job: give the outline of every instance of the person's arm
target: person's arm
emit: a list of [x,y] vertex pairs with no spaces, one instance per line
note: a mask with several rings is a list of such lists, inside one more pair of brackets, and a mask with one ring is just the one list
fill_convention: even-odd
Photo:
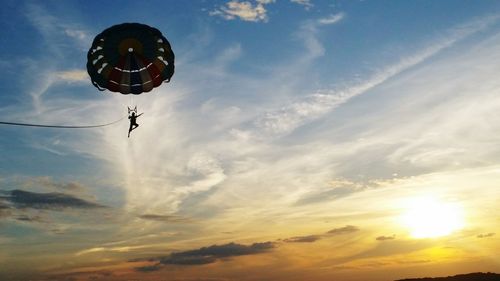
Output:
[[138,117],[142,115],[144,114],[142,113],[140,113],[140,114],[135,117]]

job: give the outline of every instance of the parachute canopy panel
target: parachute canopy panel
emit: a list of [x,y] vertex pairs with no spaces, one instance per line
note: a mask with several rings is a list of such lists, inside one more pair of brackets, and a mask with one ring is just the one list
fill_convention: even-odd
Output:
[[107,89],[114,92],[119,92],[123,94],[139,94],[150,91],[164,82],[169,82],[174,73],[174,54],[169,43],[159,30],[144,24],[134,23],[125,23],[113,26],[96,36],[88,53],[87,70],[93,83],[99,90],[103,90]]

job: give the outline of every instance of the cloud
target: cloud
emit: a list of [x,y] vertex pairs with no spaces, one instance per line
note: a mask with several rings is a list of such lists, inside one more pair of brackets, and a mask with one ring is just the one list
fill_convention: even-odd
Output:
[[267,133],[278,135],[290,132],[307,121],[323,115],[342,101],[340,96],[325,94],[318,92],[301,99],[276,111],[267,112],[263,117],[255,121],[256,126],[263,129]]
[[16,217],[16,220],[20,221],[31,222],[45,222],[45,221],[42,217],[38,216],[32,216],[23,215]]
[[297,236],[289,238],[283,239],[284,242],[295,243],[310,243],[315,242],[321,239],[326,237],[346,234],[353,233],[358,231],[360,230],[356,226],[348,225],[343,227],[333,229],[323,234],[318,234],[301,236]]
[[239,256],[261,254],[269,251],[275,247],[274,242],[263,242],[261,243],[254,243],[250,245],[246,245],[235,243],[231,243],[220,245],[214,245],[207,247],[203,247],[198,249],[178,252],[174,252],[165,257],[149,259],[151,261],[158,261],[158,264],[151,266],[137,268],[138,271],[154,271],[160,269],[159,265],[200,265],[213,263],[221,259],[231,258]]
[[304,6],[306,10],[308,10],[314,6],[311,2],[311,0],[289,0],[293,3],[294,3]]
[[157,264],[155,264],[155,265],[139,267],[136,267],[135,270],[141,272],[151,272],[160,270],[162,268],[161,265]]
[[97,253],[108,252],[124,253],[132,251],[139,249],[147,248],[149,246],[145,245],[139,245],[135,246],[122,246],[112,247],[100,246],[82,250],[75,253],[75,256],[79,256]]
[[308,235],[306,236],[298,236],[285,239],[282,241],[293,243],[310,243],[315,242],[320,239],[321,239],[322,236],[320,235]]
[[327,25],[331,25],[340,22],[344,17],[344,13],[337,13],[325,18],[322,18],[314,20],[309,20],[302,23],[297,34],[298,38],[303,41],[308,52],[304,59],[305,60],[309,60],[317,58],[323,56],[325,53],[325,49],[320,41],[318,37],[320,31],[320,27]]
[[75,69],[76,70],[70,70],[57,72],[56,74],[57,78],[67,82],[88,82],[89,77],[87,72],[88,71]]
[[214,58],[214,62],[212,66],[215,68],[211,71],[217,71],[221,73],[224,73],[229,65],[241,57],[242,53],[242,48],[240,44],[235,44],[223,50]]
[[[110,215],[114,210],[109,208],[105,205],[98,203],[93,195],[87,194],[87,188],[78,182],[61,182],[53,181],[51,177],[43,176],[45,177],[15,177],[8,180],[9,185],[23,187],[13,190],[0,190],[0,216],[9,218],[10,223],[20,223],[27,224],[37,230],[49,233],[60,234],[80,227],[68,221],[66,215],[74,215],[78,214],[78,219],[81,223],[90,221],[95,227],[100,228],[103,217],[95,217],[96,212],[102,215]],[[60,212],[64,212],[62,217]],[[109,219],[105,221],[109,224]],[[87,229],[92,228],[90,225]]]
[[240,19],[244,21],[257,22],[268,22],[267,11],[265,5],[269,4],[274,2],[274,0],[259,0],[255,1],[255,5],[248,1],[243,1],[233,0],[228,2],[227,2],[225,6],[221,6],[220,8],[210,12],[209,14],[212,16],[219,16],[227,20]]
[[47,193],[39,193],[19,190],[6,191],[7,196],[1,196],[0,200],[12,204],[17,208],[49,209],[54,210],[59,210],[65,208],[73,208],[88,209],[103,208],[104,206],[99,204],[84,200],[71,195],[57,192]]
[[376,240],[379,241],[394,240],[396,238],[395,235],[391,235],[393,236],[380,236],[376,237]]
[[32,24],[44,37],[46,45],[52,53],[60,57],[63,53],[62,49],[68,44],[68,38],[73,39],[73,43],[84,49],[91,43],[91,37],[87,31],[73,23],[65,22],[60,18],[50,14],[43,6],[35,4],[28,4],[26,7],[26,17]]
[[218,259],[238,256],[258,254],[269,251],[270,249],[274,248],[274,242],[263,242],[261,243],[254,243],[250,245],[247,245],[232,243],[221,245],[213,245],[208,247],[204,247],[199,249],[173,253],[169,256],[160,260],[161,264],[196,264],[211,263]]
[[168,215],[150,214],[144,214],[139,216],[139,218],[143,219],[148,220],[163,222],[171,222],[176,223],[183,222],[187,222],[191,221],[189,219],[178,216],[172,215]]
[[[201,265],[214,263],[221,259],[225,259],[245,255],[253,255],[267,252],[276,247],[276,242],[270,242],[255,243],[248,245],[239,244],[234,242],[221,245],[214,245],[197,249],[178,252],[174,252],[169,255],[164,257],[148,258],[144,258],[133,260],[134,262],[141,261],[158,262],[157,264],[140,267],[137,267],[136,270],[142,272],[148,272],[160,270],[162,265]],[[313,243],[325,237],[352,233],[359,230],[356,226],[347,225],[347,226],[333,229],[323,234],[298,236],[287,238],[280,241],[288,243]],[[83,251],[79,253],[99,252],[104,250],[104,248],[95,248]]]
[[[31,76],[30,83],[23,84],[23,89],[31,98],[36,117],[40,116],[45,109],[47,104],[42,100],[45,95],[50,94],[48,90],[55,84],[62,81],[69,82],[79,82],[84,80],[82,70],[62,70],[68,68],[68,62],[74,62],[75,57],[81,57],[91,43],[91,38],[86,30],[73,21],[68,21],[63,17],[54,15],[52,11],[41,5],[34,3],[30,3],[25,5],[24,15],[28,21],[41,37],[37,44],[40,48],[44,50],[26,58],[22,62],[25,66],[22,74]],[[20,116],[26,116],[25,112]]]
[[182,265],[201,265],[213,263],[217,261],[217,258],[213,256],[205,256],[195,255],[189,256],[185,255],[181,256],[180,255],[172,254],[170,257],[162,259],[159,261],[163,264]]
[[359,183],[343,179],[330,182],[332,187],[319,191],[308,192],[298,199],[295,205],[299,206],[302,205],[313,204],[322,202],[326,201],[330,201],[345,197],[350,195],[356,192],[358,192],[367,188],[367,184],[363,183]]
[[496,234],[494,233],[489,232],[491,233],[486,233],[477,235],[477,238],[485,238],[492,237]]
[[350,225],[346,225],[346,226],[340,228],[336,228],[331,230],[327,232],[327,234],[332,235],[339,235],[348,234],[359,231],[359,228],[355,226]]
[[90,41],[91,40],[91,36],[89,35],[87,31],[84,30],[67,27],[66,28],[64,31],[65,34],[70,37],[82,42],[82,43],[86,43]]
[[336,13],[338,14],[333,14],[327,17],[319,19],[317,22],[320,25],[329,25],[337,23],[344,19],[345,15],[344,13]]
[[[251,135],[262,135],[278,137],[288,134],[300,127],[314,120],[318,119],[352,99],[365,93],[401,73],[425,61],[443,50],[452,46],[457,42],[479,31],[484,29],[496,21],[498,17],[491,17],[458,26],[448,31],[448,35],[433,43],[420,51],[408,56],[402,58],[396,63],[388,66],[379,70],[366,80],[361,83],[358,82],[342,89],[323,89],[296,99],[289,104],[285,105],[273,110],[269,110],[259,117],[254,122],[256,133],[248,133]],[[302,26],[299,35],[304,41],[309,52],[309,59],[323,56],[325,51],[323,47],[317,38],[318,26],[339,22],[343,17],[341,13],[327,18],[309,22]]]
[[317,193],[311,194],[299,199],[296,204],[297,205],[304,205],[318,203],[326,201],[330,201],[348,196],[357,191],[350,188],[344,187],[338,187],[340,188],[336,188],[329,190]]

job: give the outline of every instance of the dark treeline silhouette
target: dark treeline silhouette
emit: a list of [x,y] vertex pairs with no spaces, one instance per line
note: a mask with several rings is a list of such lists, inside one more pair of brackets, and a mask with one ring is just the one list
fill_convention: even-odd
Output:
[[428,277],[422,278],[416,278],[396,280],[397,281],[500,281],[500,274],[493,273],[487,272],[489,273],[476,273],[462,274],[453,276],[443,277],[438,277],[432,278]]

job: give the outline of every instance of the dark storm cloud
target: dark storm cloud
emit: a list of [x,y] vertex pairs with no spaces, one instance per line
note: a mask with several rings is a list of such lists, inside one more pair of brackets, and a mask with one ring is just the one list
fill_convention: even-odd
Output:
[[237,256],[250,255],[262,253],[274,248],[274,242],[264,242],[262,243],[256,243],[249,245],[247,245],[232,243],[221,245],[214,245],[207,247],[203,247],[199,249],[191,250],[180,252],[175,252],[166,257],[160,259],[160,263],[165,264],[172,264],[195,265],[212,263],[221,258],[227,258]]
[[172,254],[171,256],[160,259],[160,263],[164,264],[185,265],[200,265],[213,263],[217,261],[217,258],[213,256],[209,256],[183,255]]
[[391,235],[393,236],[379,236],[375,239],[378,241],[394,240],[395,239],[395,235]]
[[484,233],[486,234],[481,234],[477,235],[477,238],[486,238],[491,237],[495,235],[495,233]]
[[321,239],[321,235],[308,235],[306,236],[299,236],[288,238],[283,240],[284,242],[295,243],[311,243]]
[[347,234],[359,231],[359,228],[355,226],[350,225],[346,225],[346,226],[340,228],[336,228],[331,230],[327,232],[327,234],[332,235],[338,235]]
[[169,222],[176,223],[187,222],[191,221],[187,218],[184,218],[179,216],[171,215],[148,214],[142,214],[144,215],[140,215],[139,218],[147,220],[150,220],[162,222]]
[[157,264],[149,266],[137,267],[136,270],[140,272],[148,272],[160,270],[162,265],[200,265],[213,263],[221,259],[225,259],[239,256],[260,254],[269,251],[275,247],[275,243],[271,242],[263,242],[261,243],[254,243],[250,245],[246,245],[235,243],[231,243],[220,245],[214,245],[197,249],[178,252],[174,252],[167,256],[163,257],[147,259],[150,261],[157,261]]
[[5,196],[0,196],[0,200],[11,204],[17,208],[49,209],[77,208],[86,209],[104,208],[104,206],[70,195],[58,192],[46,193],[39,193],[20,190],[13,190],[7,192]]

